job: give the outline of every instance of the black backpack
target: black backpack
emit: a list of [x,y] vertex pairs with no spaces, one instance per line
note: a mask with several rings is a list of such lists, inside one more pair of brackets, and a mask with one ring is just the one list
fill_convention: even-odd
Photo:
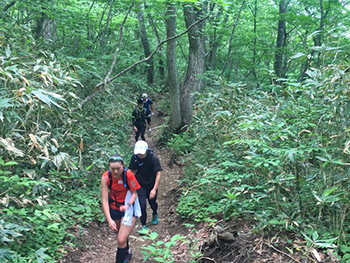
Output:
[[[142,112],[139,111],[137,107],[134,110],[135,121],[138,122],[143,121],[147,118],[148,118],[150,114],[149,111],[150,110],[148,110],[145,108],[144,107]],[[141,116],[138,115],[141,113]]]
[[[142,160],[140,161],[136,154],[134,154],[134,158],[135,164],[136,162],[138,167],[144,166],[142,165],[144,164]],[[148,148],[146,152],[150,152],[148,153],[150,154],[152,161],[154,157],[153,158],[154,151],[150,148]]]

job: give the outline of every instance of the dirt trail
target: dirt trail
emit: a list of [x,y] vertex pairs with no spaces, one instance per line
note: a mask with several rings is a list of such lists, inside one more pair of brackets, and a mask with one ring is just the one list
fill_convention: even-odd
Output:
[[[147,209],[148,214],[147,223],[150,232],[157,232],[158,236],[157,240],[163,240],[167,241],[174,234],[178,231],[183,232],[183,227],[178,226],[178,219],[175,215],[175,200],[174,195],[179,176],[182,172],[182,168],[174,164],[170,169],[169,165],[170,161],[170,153],[168,149],[163,148],[159,148],[155,145],[158,135],[159,126],[163,123],[157,112],[152,118],[152,133],[146,132],[146,139],[149,145],[155,152],[159,158],[163,169],[162,176],[158,192],[158,206],[159,221],[158,225],[152,225],[151,220],[151,210],[148,204]],[[84,228],[80,247],[66,257],[63,262],[114,263],[117,246],[117,234],[109,230],[107,222],[101,223],[93,223],[88,227]],[[140,229],[140,220],[137,220],[136,226],[129,238],[130,246],[134,255],[131,262],[143,262],[144,255],[141,251],[140,247],[151,244],[152,242],[139,235],[137,231]],[[132,134],[129,139],[133,141],[134,134]],[[126,161],[130,158],[125,157]],[[151,262],[149,259],[147,262]]]
[[[246,220],[237,219],[226,221],[219,220],[211,229],[209,234],[207,225],[201,224],[196,226],[197,230],[192,230],[185,227],[182,219],[176,216],[176,206],[178,197],[177,190],[178,180],[183,171],[181,166],[174,165],[170,166],[171,157],[169,149],[158,147],[155,143],[158,137],[158,130],[162,123],[162,118],[156,114],[152,119],[152,132],[145,135],[149,145],[159,157],[163,169],[162,176],[158,192],[159,216],[159,225],[151,225],[151,210],[149,206],[147,224],[149,231],[159,233],[156,241],[161,240],[167,242],[175,233],[186,237],[187,241],[196,240],[200,243],[201,250],[204,254],[199,262],[206,263],[212,262],[219,263],[238,263],[285,262],[317,262],[310,257],[305,261],[304,249],[305,244],[296,236],[290,235],[288,239],[278,237],[278,233],[262,234],[258,235],[253,233],[254,223]],[[107,222],[99,223],[95,222],[83,229],[83,234],[79,240],[79,245],[72,250],[60,263],[114,263],[117,246],[117,234],[109,229]],[[144,262],[144,255],[141,251],[141,247],[151,245],[151,241],[138,234],[140,227],[140,220],[138,220],[135,228],[129,238],[131,248],[133,252],[131,263],[139,263]],[[172,261],[178,263],[186,263],[191,262],[190,253],[185,246],[179,243],[172,247]],[[289,253],[286,247],[296,247],[300,249],[294,251],[294,255]],[[337,262],[327,258],[326,254],[321,254],[325,262]],[[134,141],[133,133],[130,132],[130,143]],[[148,258],[147,262],[157,262]],[[209,241],[203,246],[204,240]],[[289,244],[292,239],[294,244]]]

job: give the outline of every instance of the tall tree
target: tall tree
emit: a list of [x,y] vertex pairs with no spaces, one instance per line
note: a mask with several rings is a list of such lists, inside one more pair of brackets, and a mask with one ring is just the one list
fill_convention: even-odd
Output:
[[[221,72],[222,77],[227,67],[230,62],[231,54],[233,46],[233,38],[235,31],[236,28],[240,17],[240,15],[242,11],[246,1],[244,0],[243,0],[241,4],[241,6],[239,10],[234,24],[231,32],[231,36],[230,37],[228,50],[225,63]],[[229,70],[227,74],[227,78],[229,78],[231,70]]]
[[256,74],[255,67],[256,62],[257,46],[257,23],[258,5],[257,0],[254,0],[254,7],[252,7],[249,5],[251,12],[253,16],[253,35],[254,33],[253,42],[253,52],[252,65],[252,69],[251,71],[254,77],[256,78]]
[[[159,45],[161,41],[160,39],[158,30],[155,22],[152,16],[150,15],[147,17],[149,18],[149,22],[152,27],[154,33],[157,41],[157,45]],[[165,74],[165,70],[164,61],[160,56],[158,63],[158,68],[159,74],[161,79],[164,79]],[[162,51],[162,46],[160,46],[159,51]]]
[[[167,82],[169,87],[170,95],[170,104],[171,108],[170,117],[170,130],[176,132],[181,126],[180,96],[180,92],[178,78],[178,73],[176,57],[176,38],[168,41],[166,48],[167,74]],[[171,2],[167,2],[166,21],[166,30],[167,38],[173,38],[176,34],[176,5]]]
[[109,0],[109,9],[107,17],[105,26],[103,31],[102,32],[101,39],[100,41],[103,52],[104,53],[105,53],[106,43],[106,38],[110,21],[112,12],[112,8],[114,0]]
[[[144,51],[145,57],[149,57],[151,53],[150,45],[148,39],[145,23],[145,19],[142,5],[140,4],[138,7],[137,17],[138,17],[139,32],[140,34],[142,44]],[[147,62],[147,83],[149,84],[153,84],[155,80],[155,75],[153,58],[150,58]]]
[[36,18],[36,25],[34,29],[34,35],[35,39],[38,39],[42,37],[43,36],[43,32],[45,21],[47,18],[46,13],[44,12],[40,12],[40,13]]
[[[193,113],[194,94],[202,87],[203,83],[202,75],[204,71],[205,55],[205,51],[203,41],[203,37],[202,30],[204,21],[189,29],[188,33],[189,49],[189,60],[186,74],[184,80],[181,85],[180,89],[181,107],[181,116],[183,125],[191,124]],[[186,28],[193,24],[197,20],[201,19],[203,15],[203,8],[198,8],[190,4],[186,4],[183,6]]]
[[[206,56],[208,57],[208,69],[213,70],[215,70],[217,66],[217,51],[221,43],[222,39],[224,36],[224,34],[219,34],[217,33],[219,26],[223,27],[227,22],[228,21],[229,13],[225,11],[223,7],[218,8],[217,9],[215,4],[210,5],[210,13],[214,13],[208,18],[210,19],[209,23],[213,28],[213,30],[209,37],[209,49]],[[224,15],[224,19],[222,19],[223,14]]]
[[279,14],[278,29],[276,43],[275,59],[274,64],[274,69],[276,76],[280,78],[285,76],[285,70],[283,66],[283,60],[284,50],[286,43],[286,24],[285,15],[287,12],[287,1],[285,0],[280,0],[279,3]]
[[8,9],[13,6],[16,2],[17,1],[13,1],[9,3],[4,5],[3,10],[3,12],[7,12]]

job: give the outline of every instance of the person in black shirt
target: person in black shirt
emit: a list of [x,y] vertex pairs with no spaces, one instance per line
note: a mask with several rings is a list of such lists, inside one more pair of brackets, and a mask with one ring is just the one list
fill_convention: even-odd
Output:
[[134,149],[134,154],[131,158],[129,166],[129,169],[134,172],[135,176],[141,187],[141,188],[137,190],[142,213],[142,215],[140,218],[142,226],[139,232],[140,234],[144,234],[148,232],[146,224],[147,219],[146,204],[146,200],[147,200],[153,212],[152,215],[152,224],[158,224],[158,212],[157,195],[159,183],[160,183],[162,167],[157,156],[153,151],[154,150],[148,148],[148,144],[144,141],[141,140],[136,142]]
[[139,137],[140,135],[141,137],[141,139],[145,141],[145,137],[144,137],[146,126],[146,119],[150,116],[151,112],[145,108],[144,109],[144,104],[142,99],[139,99],[137,103],[138,103],[138,106],[133,110],[132,115],[132,122],[133,128],[135,132],[135,142],[137,142]]

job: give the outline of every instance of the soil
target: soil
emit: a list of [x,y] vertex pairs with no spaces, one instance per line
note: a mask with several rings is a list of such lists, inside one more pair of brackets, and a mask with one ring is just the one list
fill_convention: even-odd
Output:
[[[282,238],[275,234],[261,236],[254,233],[254,222],[247,222],[246,220],[220,221],[210,226],[205,223],[197,224],[181,218],[176,214],[177,200],[179,196],[178,181],[184,171],[181,163],[172,159],[169,149],[162,147],[157,143],[159,126],[163,123],[162,118],[157,112],[152,118],[152,132],[146,134],[146,139],[149,145],[159,157],[163,169],[161,181],[158,191],[159,221],[158,225],[152,225],[150,216],[151,210],[148,205],[148,215],[147,224],[149,231],[158,233],[157,241],[169,242],[172,236],[180,234],[187,243],[179,242],[170,247],[172,255],[169,259],[173,261],[157,260],[151,257],[144,261],[145,254],[141,252],[143,247],[150,245],[154,246],[151,241],[144,236],[140,236],[137,231],[141,228],[139,219],[135,228],[129,238],[130,245],[133,254],[131,262],[169,262],[184,263],[191,262],[191,253],[201,253],[196,262],[232,263],[237,262],[255,263],[260,262],[317,262],[313,253],[306,253],[306,244],[296,236],[290,236],[286,238]],[[89,226],[84,228],[79,237],[78,243],[61,261],[65,263],[81,262],[96,263],[114,263],[117,246],[117,234],[110,230],[107,223],[94,222]],[[320,256],[323,262],[338,262],[331,258],[331,250],[328,255],[318,251],[316,256]],[[134,135],[129,135],[132,143]],[[294,240],[289,242],[285,240]]]

